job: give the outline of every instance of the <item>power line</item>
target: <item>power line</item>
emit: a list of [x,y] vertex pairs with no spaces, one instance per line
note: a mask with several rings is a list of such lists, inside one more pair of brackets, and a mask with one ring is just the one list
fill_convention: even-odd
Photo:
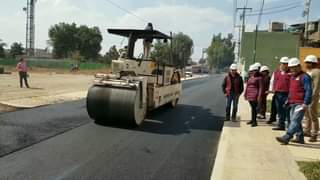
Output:
[[110,0],[105,0],[108,2],[119,9],[128,13],[140,20],[144,22],[148,22],[146,23],[150,22],[146,20],[130,11],[126,9],[121,7],[121,6]]
[[[290,7],[275,11],[265,12],[261,14],[263,15],[273,14],[280,13],[291,10],[292,9],[294,9],[302,6],[298,5],[296,6],[294,6]],[[255,16],[260,15],[260,13],[254,13],[250,14],[245,15],[247,16]]]
[[[271,10],[283,8],[290,6],[297,5],[301,5],[302,7],[302,3],[300,2],[296,2],[294,3],[290,3],[277,6],[273,7],[265,8],[262,10]],[[252,13],[257,13],[261,11],[259,10],[256,10],[252,11]]]

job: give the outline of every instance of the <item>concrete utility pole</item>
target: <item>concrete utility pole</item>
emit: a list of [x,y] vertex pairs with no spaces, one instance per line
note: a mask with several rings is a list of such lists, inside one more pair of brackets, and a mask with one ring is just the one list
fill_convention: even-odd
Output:
[[303,13],[303,17],[306,17],[305,30],[304,34],[305,40],[305,44],[303,45],[307,46],[308,44],[308,38],[309,40],[308,34],[309,36],[308,31],[309,18],[310,10],[311,0],[305,0],[305,9]]
[[[245,31],[245,23],[246,11],[249,10],[250,10],[251,12],[252,8],[248,8],[245,6],[242,8],[236,8],[237,12],[238,10],[242,10],[242,16],[241,14],[240,19],[242,19],[241,33],[241,37],[239,32],[239,45],[238,49],[239,48],[238,52],[239,56],[238,57],[240,62],[241,56],[241,41],[243,40],[243,36]],[[240,28],[239,31],[240,33]]]

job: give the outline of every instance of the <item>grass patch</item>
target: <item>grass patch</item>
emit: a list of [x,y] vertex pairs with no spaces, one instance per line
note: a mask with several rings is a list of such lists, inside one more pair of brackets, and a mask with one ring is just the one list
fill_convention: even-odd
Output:
[[[66,69],[64,70],[70,69],[71,65],[72,64],[76,64],[76,61],[69,59],[29,59],[28,57],[27,62],[29,67],[55,69]],[[100,63],[90,62],[82,62],[79,67],[81,71],[82,70],[92,70],[108,68],[111,66],[109,65]],[[6,66],[15,67],[18,62],[18,60],[14,59],[0,59],[0,66]]]
[[320,178],[320,161],[311,162],[299,161],[297,162],[300,168],[300,171],[303,172],[307,179],[308,180],[319,180]]

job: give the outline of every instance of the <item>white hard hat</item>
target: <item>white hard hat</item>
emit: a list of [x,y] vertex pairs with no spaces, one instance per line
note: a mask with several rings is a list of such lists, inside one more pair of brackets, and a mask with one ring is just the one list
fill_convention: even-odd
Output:
[[237,70],[237,64],[231,64],[230,66],[230,70]]
[[283,57],[280,59],[280,63],[285,63],[286,65],[289,61],[289,58],[287,57]]
[[292,58],[289,60],[288,67],[292,67],[300,65],[300,60],[299,59],[294,57],[295,58]]
[[260,70],[260,72],[266,71],[270,71],[269,70],[268,66],[262,66]]
[[249,71],[259,70],[257,69],[259,69],[257,65],[253,64],[251,66],[250,64]]
[[307,55],[304,61],[304,62],[317,63],[318,63],[318,58],[314,55],[308,55],[308,57]]
[[259,68],[261,67],[261,63],[257,62],[255,64],[253,64]]

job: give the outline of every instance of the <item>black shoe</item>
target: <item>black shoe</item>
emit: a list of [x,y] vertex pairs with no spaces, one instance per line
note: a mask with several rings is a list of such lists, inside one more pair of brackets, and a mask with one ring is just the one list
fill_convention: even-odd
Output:
[[246,123],[248,125],[253,123],[253,121],[250,121]]
[[273,124],[271,123],[276,122],[276,120],[270,120],[272,119],[269,120],[265,123],[269,124]]
[[279,131],[285,131],[285,128],[277,127],[276,128],[272,128],[272,130]]
[[287,145],[289,143],[286,141],[281,137],[276,137],[276,140],[282,144],[283,145]]
[[257,123],[253,123],[252,122],[251,127],[256,127],[257,125]]
[[296,138],[297,139],[292,139],[291,142],[302,144],[305,144],[304,140],[301,141]]

